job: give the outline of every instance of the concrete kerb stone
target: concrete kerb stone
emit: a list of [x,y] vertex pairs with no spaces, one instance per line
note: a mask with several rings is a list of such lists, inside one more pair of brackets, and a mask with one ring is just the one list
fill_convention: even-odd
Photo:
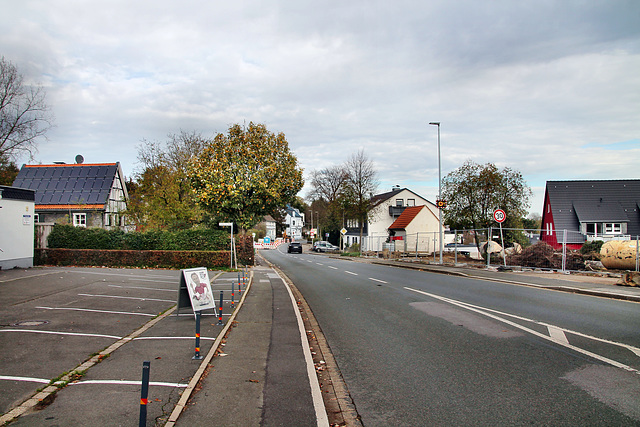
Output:
[[251,271],[248,284],[236,308],[222,330],[219,334],[214,343],[200,365],[198,369],[185,389],[169,417],[164,427],[174,427],[176,422],[186,406],[193,392],[205,371],[212,358],[213,358],[221,344],[229,329],[233,323],[249,292],[253,281],[253,271]]

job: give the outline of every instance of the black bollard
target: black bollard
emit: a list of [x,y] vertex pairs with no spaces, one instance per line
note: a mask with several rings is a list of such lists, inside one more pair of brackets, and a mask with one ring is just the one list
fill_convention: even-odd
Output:
[[203,357],[200,353],[200,333],[201,315],[201,311],[196,311],[196,322],[195,343],[195,354],[192,358],[192,360],[199,360],[203,359]]
[[146,427],[147,414],[148,394],[149,389],[150,367],[150,361],[143,361],[142,382],[141,393],[140,406],[140,410],[139,427]]

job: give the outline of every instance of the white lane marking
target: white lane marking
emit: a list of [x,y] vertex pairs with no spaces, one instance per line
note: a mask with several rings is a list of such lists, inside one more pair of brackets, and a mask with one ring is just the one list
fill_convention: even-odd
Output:
[[345,273],[350,274],[356,276],[359,274],[353,272],[347,271],[345,269]]
[[[147,336],[145,337],[136,337],[131,341],[140,340],[171,340],[175,339],[178,340],[192,340],[196,339],[192,336],[193,337],[182,337],[160,336]],[[201,335],[200,339],[203,340],[214,340],[217,338],[211,337],[202,337]]]
[[[59,273],[67,273],[92,275],[111,276],[116,276],[128,278],[143,281],[153,281],[171,283],[175,283],[175,279],[173,280],[169,280],[170,278],[166,276],[162,276],[158,275],[157,276],[149,275],[136,275],[116,273],[99,272],[79,271],[68,270],[64,270]],[[158,279],[154,279],[149,279],[149,277],[156,277]],[[167,280],[157,280],[162,278]],[[179,279],[179,275],[177,278]]]
[[29,377],[8,376],[0,375],[0,380],[14,381],[33,382],[45,384],[49,384],[51,380],[37,378]]
[[311,260],[307,260],[307,262],[312,263],[314,262]]
[[607,344],[622,347],[632,352],[640,357],[640,348],[629,345],[593,336],[576,331],[560,327],[543,322],[512,314],[496,310],[467,303],[460,302],[461,304],[478,309],[497,314],[503,316],[507,316],[516,319],[532,323],[549,328],[554,328],[561,331],[566,335],[567,333]]
[[116,339],[122,339],[122,337],[117,336],[100,334],[82,333],[65,332],[49,331],[38,330],[20,329],[0,329],[0,332],[22,332],[37,333],[59,335],[66,335],[75,336],[92,337],[109,338]]
[[389,282],[386,282],[386,281],[374,278],[369,278],[369,280],[370,280],[386,284]]
[[317,426],[325,427],[329,427],[329,422],[320,387],[313,360],[304,325],[297,302],[290,287],[286,281],[274,270],[283,282],[289,294],[295,315],[298,323],[300,336],[307,369],[307,373],[310,384],[311,391],[317,422]]
[[54,310],[63,310],[76,311],[89,312],[104,313],[113,314],[134,315],[151,317],[155,317],[157,314],[138,313],[132,312],[112,311],[106,310],[84,309],[80,308],[62,307],[50,307],[38,306],[37,309]]
[[[551,337],[534,330],[488,312],[493,310],[451,299],[426,292],[408,287],[404,287],[404,289],[431,297],[483,315],[494,319],[529,333],[538,337],[558,344],[570,349],[606,363],[633,373],[640,374],[640,371],[627,365],[569,344],[560,342]],[[624,347],[630,347],[623,344],[617,344]]]
[[316,262],[317,265],[321,266],[325,265],[324,264]]
[[115,285],[107,285],[110,287],[132,289],[151,290],[156,291],[173,292],[177,292],[177,290],[175,289],[162,289],[146,287],[129,286]]
[[332,266],[328,266],[328,268],[336,270],[339,268]]
[[[68,385],[91,384],[105,384],[128,385],[140,386],[142,381],[116,380],[87,380],[83,381],[73,382]],[[34,382],[36,383],[49,384],[51,380],[39,378],[14,376],[8,376],[0,375],[0,380],[11,381]],[[187,384],[177,383],[150,381],[148,385],[156,386],[160,386],[184,388],[187,387]]]
[[569,342],[563,330],[560,328],[553,326],[547,326],[548,331],[550,336],[553,340],[563,344],[569,344]]
[[[68,385],[98,384],[126,385],[141,386],[141,381],[119,380],[88,380],[84,381],[73,382]],[[151,386],[161,386],[182,388],[186,388],[189,384],[178,383],[162,382],[150,381],[149,384]]]
[[151,298],[129,297],[119,296],[109,295],[105,295],[89,294],[79,293],[78,295],[82,296],[97,297],[113,298],[122,299],[130,299],[142,301],[151,301],[168,302],[173,303],[176,301],[172,300],[168,300]]

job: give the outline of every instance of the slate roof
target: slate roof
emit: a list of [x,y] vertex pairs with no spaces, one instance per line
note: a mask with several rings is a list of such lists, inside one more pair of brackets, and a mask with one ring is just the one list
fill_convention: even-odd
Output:
[[551,206],[555,230],[579,230],[580,222],[598,222],[627,223],[627,234],[633,236],[640,235],[640,180],[592,180],[588,181],[547,181],[546,190],[546,195]]
[[35,190],[35,203],[37,209],[63,209],[71,207],[78,208],[80,204],[89,209],[99,209],[104,207],[108,200],[112,185],[119,169],[119,163],[104,163],[100,164],[66,164],[44,165],[23,165],[12,186]]
[[392,224],[389,228],[389,230],[401,230],[405,229],[413,220],[425,206],[423,205],[419,206],[407,207],[402,213]]

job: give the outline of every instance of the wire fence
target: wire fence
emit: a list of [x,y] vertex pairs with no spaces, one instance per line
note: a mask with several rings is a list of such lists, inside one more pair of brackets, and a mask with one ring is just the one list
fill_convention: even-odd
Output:
[[[512,229],[495,227],[486,229],[454,230],[443,233],[443,258],[445,263],[474,263],[488,266],[519,267],[567,271],[602,270],[607,263],[618,269],[640,271],[640,236],[619,235],[603,236],[587,235],[569,230],[546,230],[541,239],[541,230],[531,229]],[[440,236],[438,232],[421,232],[410,234],[399,234],[391,237],[386,234],[363,236],[362,245],[363,254],[376,257],[405,258],[411,257],[431,262],[439,261],[440,249]],[[613,241],[621,243],[609,250],[606,256],[601,255],[599,245],[593,245],[594,241]],[[580,250],[583,246],[594,249],[590,251]]]

